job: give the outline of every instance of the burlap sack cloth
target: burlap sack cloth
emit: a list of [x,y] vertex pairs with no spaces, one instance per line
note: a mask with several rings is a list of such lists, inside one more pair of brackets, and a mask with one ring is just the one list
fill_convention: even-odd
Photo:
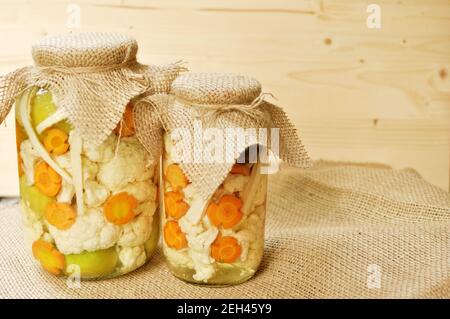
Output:
[[[52,276],[36,265],[23,243],[19,207],[13,206],[0,211],[0,297],[33,298],[255,298],[367,297],[371,298],[390,297],[450,298],[450,198],[449,193],[427,183],[414,170],[393,170],[383,165],[318,163],[308,170],[286,168],[278,175],[270,175],[265,252],[261,268],[251,280],[241,285],[223,288],[202,287],[185,283],[172,276],[166,267],[160,250],[143,268],[124,276],[109,280],[94,282],[81,282],[81,288],[68,288],[65,279]],[[373,272],[373,264],[379,271],[379,275]]]
[[[310,159],[299,137],[296,129],[282,108],[265,101],[265,94],[261,94],[261,84],[255,79],[241,74],[211,73],[186,73],[176,78],[171,85],[170,94],[156,94],[140,100],[135,109],[135,116],[138,123],[144,127],[155,126],[155,119],[158,118],[164,129],[169,135],[176,130],[183,129],[182,136],[172,142],[179,150],[179,155],[190,154],[189,158],[180,161],[180,166],[199,195],[207,201],[223,181],[230,171],[234,163],[247,148],[256,144],[263,146],[257,156],[259,160],[268,164],[270,160],[269,155],[273,154],[282,159],[291,166],[305,168],[310,166]],[[154,144],[155,136],[148,143],[145,139],[151,137],[148,133],[141,141],[146,148],[155,153],[150,147]],[[219,130],[221,134],[207,139],[206,129]],[[210,139],[220,139],[212,151],[207,146],[213,144]],[[227,129],[235,129],[232,137],[227,136]],[[279,130],[276,137],[272,137],[272,129]],[[182,142],[186,135],[190,135],[190,140]],[[196,158],[196,150],[202,153]],[[243,137],[240,143],[238,137]]]
[[[83,139],[97,145],[104,141],[121,120],[126,106],[131,99],[147,95],[169,91],[171,83],[179,73],[186,69],[178,63],[162,66],[151,66],[138,63],[136,59],[138,48],[136,40],[128,36],[114,33],[93,33],[78,33],[44,37],[32,47],[32,54],[35,65],[21,68],[0,78],[0,123],[4,120],[18,96],[28,88],[35,86],[49,88],[60,113],[73,125]],[[148,127],[144,129],[140,125],[136,132],[139,139],[144,135],[153,135],[152,130],[158,128]],[[152,145],[151,149],[158,149],[159,145]]]

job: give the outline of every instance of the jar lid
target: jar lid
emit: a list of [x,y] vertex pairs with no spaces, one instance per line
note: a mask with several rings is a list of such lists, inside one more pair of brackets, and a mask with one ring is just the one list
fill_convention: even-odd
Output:
[[61,35],[44,37],[32,47],[32,53],[35,63],[39,66],[91,67],[106,66],[119,64],[135,60],[138,47],[137,43],[135,39],[126,35],[111,33],[88,32],[86,33],[73,33]]
[[187,73],[176,78],[171,87],[171,93],[176,96],[189,102],[194,103],[216,105],[228,105],[249,104],[261,94],[261,84],[254,78],[238,74],[216,73]]

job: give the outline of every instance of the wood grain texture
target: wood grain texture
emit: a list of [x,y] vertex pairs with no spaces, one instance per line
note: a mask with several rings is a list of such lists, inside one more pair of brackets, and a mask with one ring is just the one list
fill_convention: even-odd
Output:
[[[413,167],[429,181],[445,189],[449,188],[450,158],[450,1],[439,0],[375,1],[381,6],[382,29],[368,29],[366,25],[368,1],[353,0],[307,1],[297,0],[161,1],[127,0],[79,1],[0,1],[0,74],[31,63],[30,45],[43,35],[68,31],[66,24],[68,3],[79,3],[81,10],[82,30],[103,30],[124,32],[136,37],[140,45],[139,59],[146,63],[164,63],[184,59],[193,71],[222,71],[247,73],[256,77],[263,83],[264,91],[273,93],[295,122],[313,159],[325,159],[384,162],[398,168]],[[13,122],[10,118],[7,127],[0,127],[0,195],[13,195],[17,193],[13,132]]]

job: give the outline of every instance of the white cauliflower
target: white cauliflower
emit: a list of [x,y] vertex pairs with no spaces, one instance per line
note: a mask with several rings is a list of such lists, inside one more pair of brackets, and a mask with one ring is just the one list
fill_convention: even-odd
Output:
[[190,268],[194,268],[194,265],[191,258],[190,257],[187,249],[177,250],[164,245],[164,254],[165,254],[168,261],[173,264],[177,266],[182,266]]
[[95,180],[98,170],[98,165],[94,162],[85,157],[82,157],[82,167],[83,181],[90,180]]
[[44,232],[43,224],[40,220],[39,216],[32,210],[21,200],[21,207],[22,217],[24,228],[25,241],[28,247],[35,241],[41,237]]
[[128,184],[137,180],[148,179],[147,175],[153,173],[149,169],[150,167],[147,153],[140,143],[136,138],[132,137],[133,138],[123,138],[119,145],[117,153],[110,161],[100,164],[99,171],[97,177],[98,181],[107,187],[112,191],[116,191],[122,189]]
[[33,185],[34,183],[34,166],[36,162],[40,157],[39,153],[37,152],[30,141],[31,140],[26,140],[20,144],[20,154],[23,162],[23,166],[26,179],[27,185]]
[[190,233],[186,235],[188,243],[190,249],[188,253],[192,260],[194,267],[196,273],[193,276],[194,279],[198,281],[205,281],[205,282],[213,276],[215,272],[215,269],[213,265],[214,259],[210,255],[210,247],[216,238],[218,234],[218,230],[216,227],[212,227],[199,234]]
[[201,233],[205,230],[204,229],[202,225],[203,224],[199,224],[195,225],[191,223],[189,219],[186,218],[186,215],[179,219],[178,223],[182,231],[186,234],[196,235]]
[[128,247],[124,247],[119,250],[119,258],[121,265],[118,272],[122,273],[129,272],[136,269],[144,264],[146,260],[146,255],[144,246]]
[[157,205],[156,201],[154,201],[148,200],[150,201],[146,201],[138,205],[138,206],[135,211],[135,214],[138,215],[145,213],[151,215],[152,215],[155,213],[157,206]]
[[102,205],[107,199],[110,193],[109,192],[107,188],[100,184],[95,181],[90,180],[86,180],[84,184],[84,201],[87,207],[98,207]]
[[192,278],[197,281],[201,281],[206,282],[215,274],[214,260],[209,256],[209,252],[202,251],[198,251],[190,249],[189,251],[189,255],[191,258],[194,266],[195,272]]
[[188,185],[183,189],[184,196],[187,200],[191,200],[197,196],[197,193],[192,183]]
[[148,200],[155,201],[156,201],[157,191],[157,187],[153,184],[151,180],[147,180],[126,185],[125,187],[115,192],[115,193],[126,192],[129,194],[134,196],[139,202],[143,202]]
[[70,156],[70,152],[71,151],[67,152],[62,155],[55,156],[54,159],[58,166],[70,172],[71,162]]
[[115,144],[117,140],[113,133],[100,145],[96,146],[88,141],[83,141],[82,154],[86,156],[90,160],[94,162],[103,163],[111,160],[114,156]]
[[102,209],[88,209],[84,215],[78,216],[74,224],[68,230],[60,230],[51,225],[48,225],[49,231],[55,241],[58,250],[65,254],[77,254],[83,251],[94,251],[111,247],[116,243],[120,235],[120,228],[106,221],[101,210]]
[[184,217],[185,218],[192,224],[195,225],[199,223],[202,218],[206,203],[205,201],[198,197],[193,199],[188,201],[188,202],[190,206]]
[[152,214],[147,213],[143,213],[136,217],[130,222],[122,226],[122,233],[118,241],[118,244],[123,247],[130,247],[142,245],[148,240],[151,234],[152,230],[152,226],[153,218]]
[[243,229],[235,234],[235,237],[238,241],[241,247],[241,251],[240,260],[244,262],[247,258],[249,250],[250,244],[256,241],[257,239],[257,234],[247,229]]
[[73,185],[73,184],[67,182],[66,180],[62,179],[62,182],[61,189],[57,196],[57,202],[66,203],[71,203],[73,198],[75,194],[75,189]]
[[243,191],[245,187],[249,180],[249,176],[242,175],[236,174],[231,174],[226,177],[223,183],[223,186],[226,191],[231,193]]

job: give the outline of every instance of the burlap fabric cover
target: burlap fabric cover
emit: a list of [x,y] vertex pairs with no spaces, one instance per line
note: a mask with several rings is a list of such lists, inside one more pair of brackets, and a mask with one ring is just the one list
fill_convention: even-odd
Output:
[[[181,71],[185,70],[179,63],[163,66],[149,66],[140,64],[135,60],[138,47],[136,40],[128,36],[112,33],[77,33],[57,36],[49,36],[42,39],[32,47],[32,53],[35,65],[22,68],[0,78],[0,123],[2,122],[13,105],[15,98],[28,88],[34,86],[48,87],[51,91],[54,99],[59,108],[79,132],[82,138],[96,145],[104,141],[121,119],[126,106],[130,100],[138,96],[164,92],[168,92],[172,81]],[[140,132],[139,136],[152,133]]]
[[[160,251],[146,266],[128,275],[110,280],[95,282],[82,282],[79,289],[68,288],[65,280],[48,274],[35,264],[23,245],[19,208],[15,206],[0,211],[0,232],[2,236],[0,243],[0,297],[41,298],[47,297],[70,298],[230,298],[238,297],[255,298],[351,297],[386,298],[396,297],[450,298],[450,198],[449,193],[427,183],[414,170],[393,170],[381,165],[332,164],[319,162],[312,169],[306,170],[288,168],[269,179],[269,190],[265,253],[261,268],[251,280],[238,286],[223,288],[202,287],[184,283],[171,275],[165,265]],[[380,270],[379,287],[373,280],[373,264]]]
[[[170,95],[160,94],[152,96],[139,102],[135,111],[137,122],[146,127],[155,126],[156,117],[163,124],[164,130],[170,134],[177,129],[183,128],[191,137],[191,142],[185,143],[176,140],[172,142],[181,150],[180,154],[192,154],[190,159],[179,164],[202,198],[208,199],[221,183],[229,172],[234,162],[247,147],[255,144],[255,141],[273,151],[289,164],[296,167],[304,168],[310,166],[310,159],[300,140],[295,127],[281,108],[265,101],[258,81],[245,75],[214,73],[186,73],[176,78],[171,85]],[[223,145],[222,150],[224,155],[217,158],[212,152],[206,151],[210,142],[204,135],[206,128],[219,129],[223,137],[217,137]],[[236,136],[228,139],[225,130],[230,128],[255,129],[249,132],[247,139],[240,144],[236,142]],[[275,150],[272,146],[271,133],[272,128],[279,129],[279,151]],[[150,148],[154,143],[155,136],[147,142],[144,135],[141,140],[144,146],[154,153]],[[260,128],[266,129],[267,138],[258,139]],[[195,158],[195,153],[198,149],[203,152],[199,160]]]

